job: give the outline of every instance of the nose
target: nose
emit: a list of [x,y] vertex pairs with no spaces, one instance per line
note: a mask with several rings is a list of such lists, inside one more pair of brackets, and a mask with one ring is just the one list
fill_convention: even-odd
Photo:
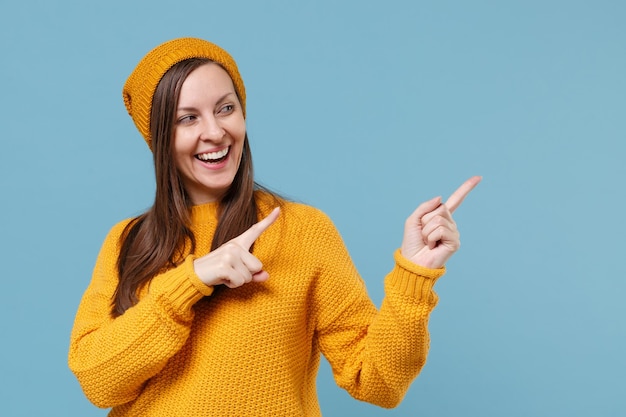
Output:
[[219,141],[223,139],[225,135],[225,131],[216,118],[212,116],[203,117],[203,121],[201,125],[201,134],[200,139],[210,141]]

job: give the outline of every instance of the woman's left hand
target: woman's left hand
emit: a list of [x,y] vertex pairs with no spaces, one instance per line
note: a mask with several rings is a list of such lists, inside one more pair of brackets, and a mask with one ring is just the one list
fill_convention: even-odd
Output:
[[460,245],[459,233],[451,214],[458,208],[464,199],[475,186],[483,179],[477,175],[469,179],[454,192],[444,205],[440,196],[421,204],[406,220],[401,252],[403,256],[412,262],[421,266],[434,269],[443,267],[447,261],[458,249]]

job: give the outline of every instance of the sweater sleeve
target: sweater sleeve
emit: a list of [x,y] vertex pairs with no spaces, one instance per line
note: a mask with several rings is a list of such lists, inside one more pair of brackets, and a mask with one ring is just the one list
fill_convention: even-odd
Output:
[[388,408],[397,406],[403,398],[411,383],[421,370],[425,363],[429,347],[428,318],[438,299],[433,289],[434,282],[445,272],[444,268],[434,270],[418,266],[403,258],[398,250],[395,254],[395,266],[385,279],[385,296],[379,311],[373,304],[339,234],[328,219],[320,229],[318,247],[324,248],[318,257],[320,264],[316,286],[315,305],[318,339],[321,350],[331,365],[336,382],[355,398]]
[[92,279],[80,303],[71,335],[68,361],[70,368],[79,381],[87,397],[98,407],[110,407],[131,401],[139,395],[145,382],[159,372],[170,358],[179,351],[188,338],[193,317],[193,305],[204,296],[212,294],[212,288],[204,285],[195,274],[191,256],[181,264],[153,278],[137,304],[118,317],[113,318],[111,314],[111,304],[118,280],[116,264],[120,247],[119,241],[126,222],[122,222],[112,229],[106,239],[98,256]]

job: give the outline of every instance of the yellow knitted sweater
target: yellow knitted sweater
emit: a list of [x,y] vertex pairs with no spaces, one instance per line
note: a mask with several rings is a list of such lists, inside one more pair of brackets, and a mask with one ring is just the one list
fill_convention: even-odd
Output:
[[[193,272],[193,259],[208,253],[216,223],[216,204],[209,204],[192,207],[193,230],[197,243],[196,253],[188,256],[184,263],[155,277],[141,293],[139,302],[115,319],[110,316],[111,300],[117,284],[116,264],[120,234],[128,221],[121,222],[110,231],[99,254],[91,282],[80,303],[71,337],[69,364],[88,398],[98,407],[112,407],[110,416],[192,417],[197,416],[320,416],[315,383],[321,351],[331,364],[336,382],[356,398],[385,407],[397,405],[425,362],[429,343],[427,320],[438,299],[432,287],[445,270],[421,268],[395,253],[395,266],[385,280],[385,297],[379,312],[372,303],[339,234],[326,215],[306,205],[287,202],[282,208],[280,217],[255,243],[254,252],[271,276],[267,282],[247,284],[236,289],[206,287]],[[260,203],[261,217],[273,208]]]

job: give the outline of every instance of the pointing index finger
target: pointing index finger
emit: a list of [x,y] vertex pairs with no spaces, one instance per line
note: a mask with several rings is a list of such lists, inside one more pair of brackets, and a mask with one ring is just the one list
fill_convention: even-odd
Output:
[[270,214],[263,219],[253,225],[247,230],[233,240],[241,246],[248,250],[249,250],[253,243],[259,238],[261,234],[275,222],[278,217],[280,213],[280,208],[276,206]]
[[482,177],[478,176],[473,176],[462,184],[448,199],[445,204],[451,213],[455,211],[460,205],[472,189],[481,181]]

